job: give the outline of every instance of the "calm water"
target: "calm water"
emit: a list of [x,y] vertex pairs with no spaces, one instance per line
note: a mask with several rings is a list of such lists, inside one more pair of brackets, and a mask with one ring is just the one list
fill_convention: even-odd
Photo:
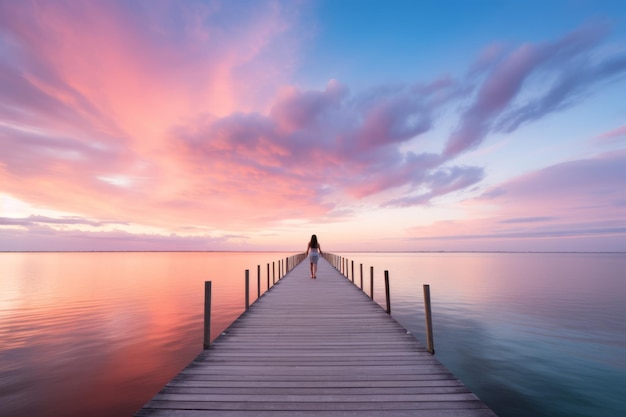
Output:
[[[203,282],[213,281],[213,336],[217,335],[244,310],[244,269],[251,269],[252,299],[256,296],[257,265],[261,265],[262,291],[266,286],[267,265],[292,253],[0,253],[0,416],[130,416],[200,352],[202,345]],[[436,356],[502,417],[521,416],[622,416],[626,405],[626,254],[399,253],[340,253],[355,261],[356,281],[359,285],[359,263],[364,263],[365,289],[369,294],[369,267],[375,267],[375,300],[384,305],[383,270],[390,271],[392,314],[419,339],[425,342],[422,283],[431,285]]]

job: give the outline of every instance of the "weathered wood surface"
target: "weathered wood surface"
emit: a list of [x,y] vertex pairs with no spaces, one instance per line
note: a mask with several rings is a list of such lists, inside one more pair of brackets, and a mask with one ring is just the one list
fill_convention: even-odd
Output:
[[494,413],[489,409],[386,312],[321,258],[317,279],[310,279],[307,260],[299,265],[256,302],[217,339],[137,413],[136,416],[179,416],[184,417],[207,416],[350,416],[494,417]]

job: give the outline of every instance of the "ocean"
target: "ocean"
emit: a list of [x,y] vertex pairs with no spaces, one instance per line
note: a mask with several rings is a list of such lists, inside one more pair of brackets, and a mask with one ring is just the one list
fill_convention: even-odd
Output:
[[[259,266],[262,293],[267,288],[267,268],[278,273],[278,261],[294,253],[270,252],[50,252],[42,253],[0,253],[0,416],[22,417],[29,416],[131,416],[202,350],[204,281],[212,280],[212,337],[217,337],[245,308],[244,270],[250,270],[251,302],[256,299]],[[626,253],[336,253],[354,262],[355,283],[360,286],[360,264],[364,272],[364,290],[369,294],[370,266],[375,270],[374,300],[385,306],[383,274],[389,272],[392,315],[425,345],[423,284],[430,285],[436,357],[501,417],[541,416],[566,417],[622,416],[626,403]]]

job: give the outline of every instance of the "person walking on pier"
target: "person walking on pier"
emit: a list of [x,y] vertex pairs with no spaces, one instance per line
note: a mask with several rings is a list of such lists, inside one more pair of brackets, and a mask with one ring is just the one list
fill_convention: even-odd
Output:
[[315,234],[313,234],[308,244],[306,254],[305,256],[309,256],[310,262],[311,278],[316,280],[317,264],[319,257],[322,253],[320,245]]

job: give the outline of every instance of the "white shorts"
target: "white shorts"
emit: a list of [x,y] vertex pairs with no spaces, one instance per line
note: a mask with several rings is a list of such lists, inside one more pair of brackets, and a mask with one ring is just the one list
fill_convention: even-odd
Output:
[[310,258],[310,262],[313,263],[317,264],[319,257],[319,253],[317,252],[311,252],[309,256]]

